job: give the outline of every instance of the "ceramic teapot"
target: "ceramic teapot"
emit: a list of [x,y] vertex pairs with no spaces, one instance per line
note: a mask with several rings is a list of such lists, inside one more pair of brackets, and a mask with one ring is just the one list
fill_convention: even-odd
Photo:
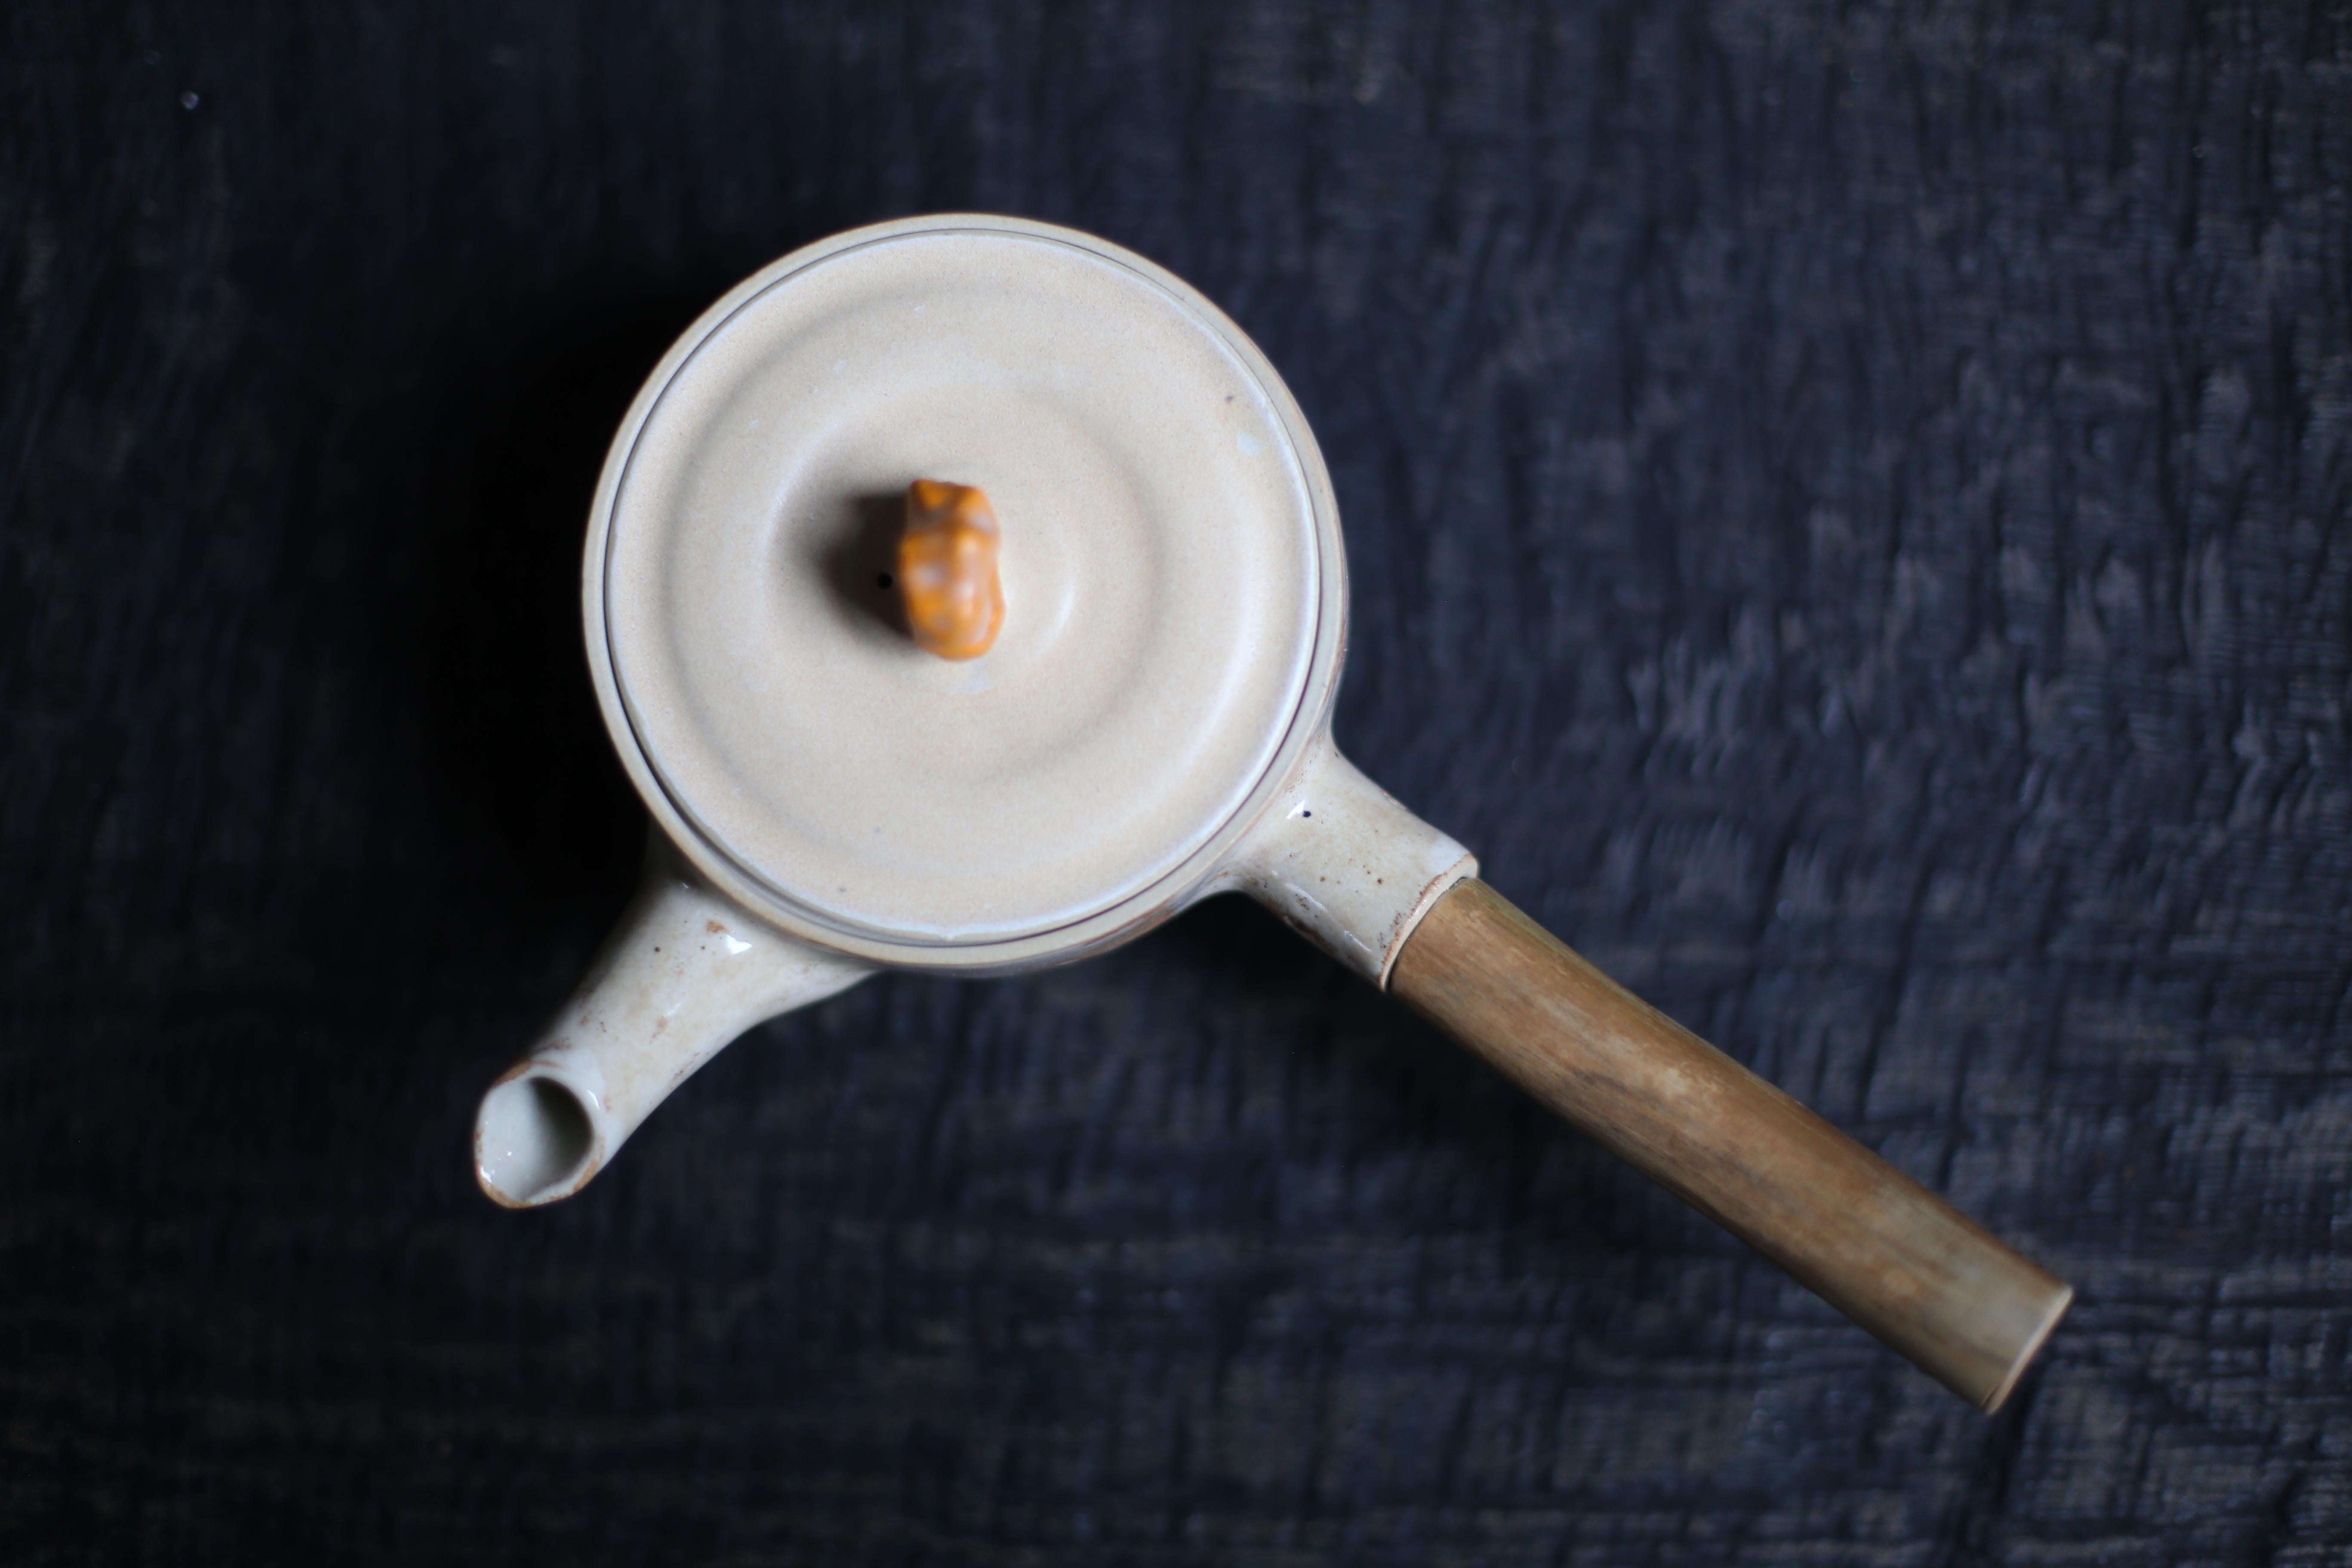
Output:
[[[1248,893],[1372,985],[1392,992],[1593,1137],[1739,1236],[1966,1399],[1996,1408],[2065,1310],[2072,1291],[1801,1106],[1620,988],[1478,881],[1473,856],[1378,788],[1335,749],[1328,722],[1346,643],[1347,584],[1337,501],[1313,436],[1272,364],[1213,304],[1151,262],[1089,235],[1003,216],[939,216],[883,224],[812,244],[749,278],[693,324],[654,370],[612,443],[588,521],[582,597],[589,668],[612,741],[653,822],[642,887],[576,992],[480,1104],[474,1151],[480,1185],[501,1205],[535,1207],[579,1192],[665,1097],[743,1029],[888,968],[1008,975],[1104,952],[1213,893]],[[888,586],[911,484],[940,480],[987,498],[994,621],[983,653],[925,646]]]

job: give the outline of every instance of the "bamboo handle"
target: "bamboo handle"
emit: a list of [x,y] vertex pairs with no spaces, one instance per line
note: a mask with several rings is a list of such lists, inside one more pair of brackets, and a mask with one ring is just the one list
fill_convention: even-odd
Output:
[[2073,1290],[1805,1108],[1618,985],[1475,878],[1448,891],[1415,930],[1395,962],[1389,988],[1585,1132],[1746,1241],[1930,1375],[1989,1413],[1999,1407],[2067,1308]]

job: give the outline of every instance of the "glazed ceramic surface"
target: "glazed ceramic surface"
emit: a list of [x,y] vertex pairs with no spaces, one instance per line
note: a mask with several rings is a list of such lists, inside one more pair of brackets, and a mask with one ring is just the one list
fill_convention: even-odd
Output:
[[[1338,515],[1319,451],[1278,375],[1241,331],[1188,285],[1096,237],[1013,219],[954,216],[884,224],[807,247],[746,280],[696,323],[656,367],[614,438],[591,515],[583,580],[587,654],[611,737],[655,824],[644,888],[572,1000],[485,1100],[477,1127],[477,1173],[499,1202],[530,1206],[576,1192],[666,1096],[745,1026],[834,993],[883,964],[998,973],[1069,960],[1131,938],[1201,896],[1246,890],[1374,984],[1383,984],[1417,919],[1475,864],[1461,846],[1402,808],[1332,748],[1327,724],[1344,647],[1345,579]],[[990,652],[964,662],[934,658],[913,643],[868,566],[888,559],[908,484],[920,477],[981,487],[1002,524],[1003,630]]]

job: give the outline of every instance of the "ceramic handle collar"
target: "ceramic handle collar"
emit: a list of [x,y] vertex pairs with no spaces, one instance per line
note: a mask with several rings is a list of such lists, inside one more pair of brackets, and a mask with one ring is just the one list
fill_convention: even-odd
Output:
[[1385,989],[1398,954],[1423,916],[1457,881],[1475,874],[1477,863],[1463,846],[1414,816],[1339,753],[1327,731],[1310,748],[1285,793],[1240,847],[1209,891],[1239,890],[1251,894],[1347,966]]
[[834,994],[873,972],[871,966],[796,942],[743,910],[707,884],[658,831],[651,836],[641,887],[581,984],[527,1055],[495,1083],[482,1100],[476,1129],[477,1177],[488,1195],[507,1207],[538,1206],[570,1195],[593,1178],[654,1109],[719,1050],[755,1023]]

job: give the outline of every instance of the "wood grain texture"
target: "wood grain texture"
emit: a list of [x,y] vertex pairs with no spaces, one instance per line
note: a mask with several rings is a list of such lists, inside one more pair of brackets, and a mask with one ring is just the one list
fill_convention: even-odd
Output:
[[1475,878],[1444,894],[1412,935],[1394,965],[1390,990],[1584,1132],[1787,1269],[1795,1279],[1953,1391],[1987,1412],[1999,1409],[2065,1310],[2073,1291],[1789,1097],[1618,985]]
[[[0,16],[0,1556],[21,1563],[1850,1565],[2339,1563],[2352,1546],[2352,29],[2335,9],[1396,0],[814,0],[561,6],[23,0]],[[1330,458],[1355,595],[1338,739],[1376,779],[1481,855],[1497,889],[1603,968],[2076,1284],[2067,1324],[2001,1415],[1984,1420],[1428,1027],[1237,900],[1214,900],[1102,962],[1002,984],[894,976],[723,1052],[579,1200],[536,1216],[492,1209],[465,1169],[478,1094],[568,990],[629,890],[639,827],[589,702],[575,628],[580,530],[611,428],[666,343],[728,285],[797,244],[861,221],[948,206],[1014,211],[1099,231],[1192,279],[1266,347]]]

